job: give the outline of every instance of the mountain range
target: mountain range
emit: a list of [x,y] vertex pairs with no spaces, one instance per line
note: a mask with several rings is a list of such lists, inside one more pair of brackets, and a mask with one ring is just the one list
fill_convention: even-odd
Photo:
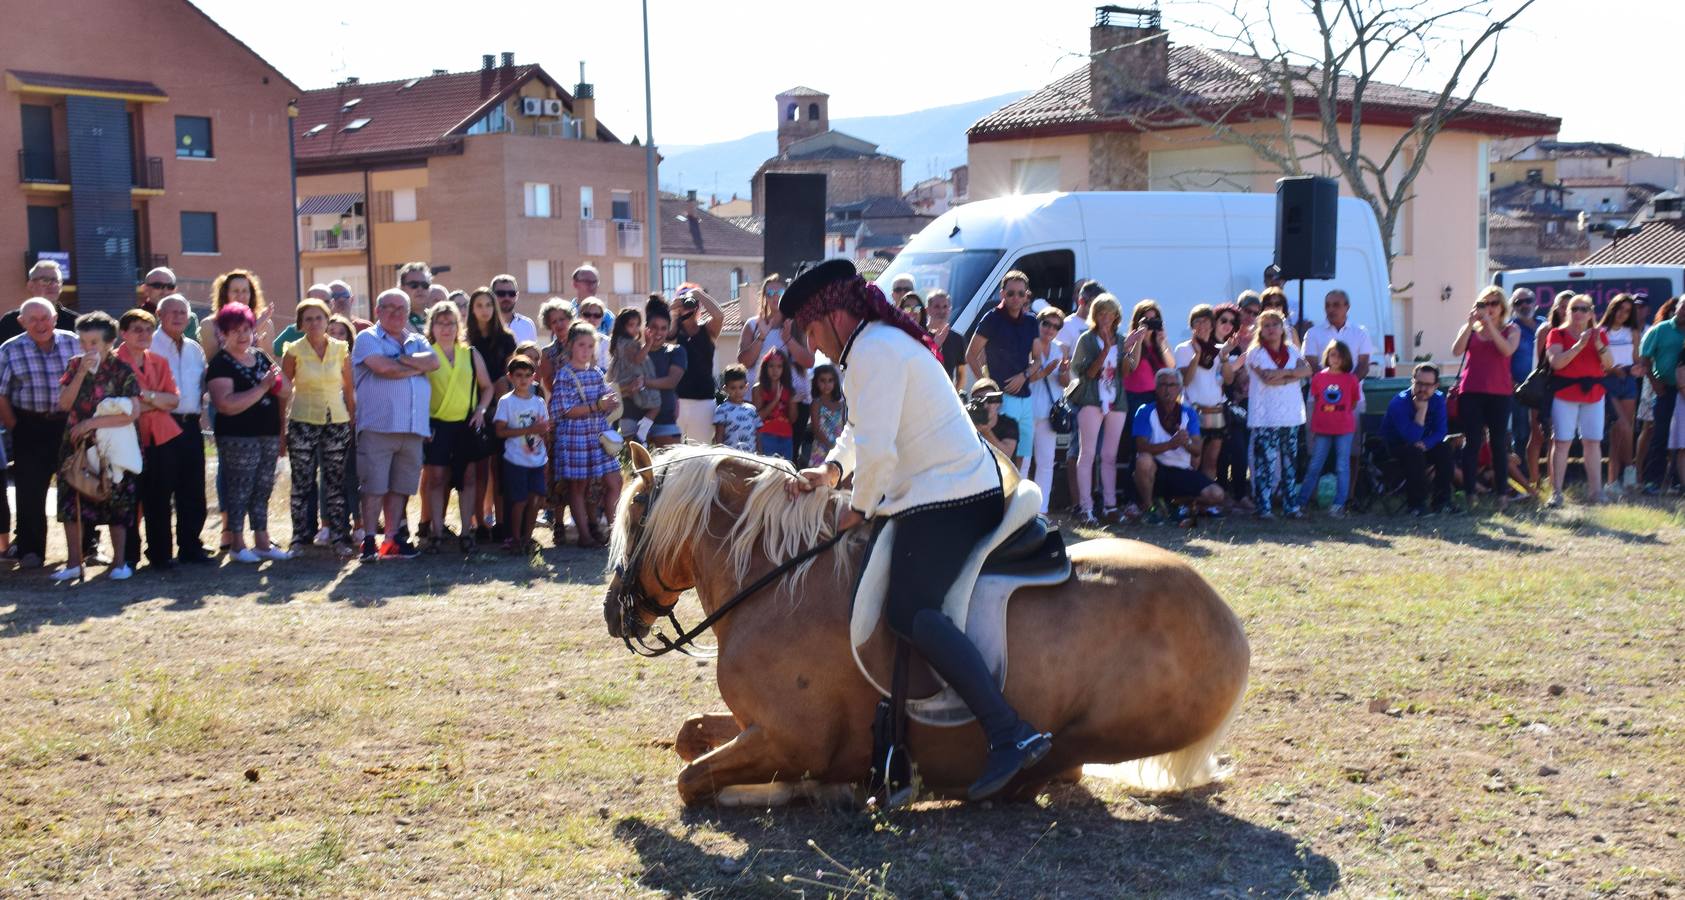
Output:
[[[832,129],[879,144],[880,152],[903,159],[903,190],[926,178],[946,175],[951,168],[967,162],[966,129],[981,117],[1026,95],[1020,92],[900,114],[833,119],[830,123]],[[776,130],[767,130],[733,140],[702,145],[670,145],[661,147],[660,183],[663,190],[679,193],[694,188],[704,200],[712,195],[723,201],[735,194],[748,198],[753,175],[763,162],[776,154]]]

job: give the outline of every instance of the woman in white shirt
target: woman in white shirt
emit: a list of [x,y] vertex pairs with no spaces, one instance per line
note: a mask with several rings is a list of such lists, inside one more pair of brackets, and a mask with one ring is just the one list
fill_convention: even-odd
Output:
[[1639,321],[1634,298],[1629,294],[1622,293],[1611,298],[1599,324],[1607,340],[1614,365],[1604,377],[1605,393],[1614,415],[1608,437],[1610,446],[1606,484],[1608,493],[1618,494],[1622,488],[1624,471],[1634,462],[1635,423],[1640,387],[1642,367],[1635,365],[1636,351],[1641,338]]
[[1298,382],[1312,374],[1311,366],[1287,338],[1288,330],[1284,317],[1278,311],[1267,309],[1258,316],[1256,336],[1245,361],[1250,380],[1248,422],[1250,433],[1249,464],[1252,474],[1253,497],[1259,519],[1273,519],[1272,501],[1280,492],[1287,517],[1300,518],[1304,515],[1298,501],[1299,489],[1296,466],[1300,430],[1305,423],[1305,404]]
[[1090,328],[1079,338],[1070,365],[1073,380],[1066,391],[1067,400],[1076,409],[1081,448],[1078,463],[1078,488],[1079,522],[1089,525],[1098,524],[1093,508],[1092,472],[1097,453],[1101,463],[1102,515],[1115,520],[1117,513],[1116,479],[1118,446],[1127,420],[1127,400],[1124,390],[1117,331],[1121,318],[1121,306],[1112,294],[1101,294],[1089,307]]
[[1232,375],[1222,362],[1228,358],[1231,345],[1237,341],[1237,321],[1233,314],[1218,317],[1211,305],[1201,304],[1194,307],[1188,316],[1193,338],[1174,347],[1174,363],[1183,375],[1185,401],[1194,406],[1199,418],[1202,451],[1197,467],[1206,477],[1215,480],[1225,433],[1225,387]]
[[1030,386],[1034,427],[1032,450],[1027,466],[1033,465],[1033,479],[1042,492],[1041,513],[1046,515],[1049,511],[1056,444],[1056,435],[1051,422],[1051,413],[1056,401],[1070,380],[1062,346],[1055,336],[1063,325],[1063,311],[1049,305],[1038,314],[1039,335],[1032,345],[1032,357],[1035,363],[1028,376]]

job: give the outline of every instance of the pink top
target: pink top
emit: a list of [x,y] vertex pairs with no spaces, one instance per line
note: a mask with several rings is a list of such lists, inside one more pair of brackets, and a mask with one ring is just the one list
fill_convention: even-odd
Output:
[[1173,364],[1169,359],[1154,359],[1157,346],[1153,341],[1155,336],[1150,335],[1142,342],[1140,358],[1135,369],[1126,374],[1124,381],[1124,391],[1131,393],[1154,393],[1156,386],[1156,374],[1159,369]]
[[1352,434],[1356,429],[1356,407],[1360,394],[1358,381],[1354,374],[1325,369],[1312,376],[1309,393],[1311,404],[1310,430],[1312,434],[1331,435]]
[[[1513,392],[1514,384],[1509,357],[1504,356],[1483,332],[1472,332],[1467,343],[1465,362],[1459,376],[1458,386],[1462,393],[1490,394],[1508,396]],[[1507,337],[1514,337],[1517,327],[1513,324],[1506,324],[1502,333]]]

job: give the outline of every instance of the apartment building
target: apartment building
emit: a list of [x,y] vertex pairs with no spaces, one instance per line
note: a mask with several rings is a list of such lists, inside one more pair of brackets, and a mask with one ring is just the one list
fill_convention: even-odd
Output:
[[0,94],[0,147],[16,157],[17,188],[0,192],[0,289],[21,297],[28,267],[41,258],[58,260],[69,273],[63,300],[78,309],[118,312],[132,307],[138,281],[152,265],[169,265],[193,302],[205,303],[214,276],[233,267],[250,268],[282,288],[294,279],[288,145],[288,103],[301,89],[186,0],[157,0],[144,7],[102,0],[63,0],[33,6],[0,36],[4,89]]
[[479,71],[434,73],[400,81],[364,84],[355,79],[304,94],[294,126],[298,169],[297,221],[302,282],[348,281],[362,300],[396,283],[396,268],[411,260],[427,260],[442,284],[468,290],[505,271],[518,276],[523,292],[522,305],[530,315],[546,296],[570,292],[570,272],[581,263],[593,263],[601,272],[600,294],[615,304],[630,302],[647,290],[645,148],[623,142],[596,118],[593,85],[581,82],[570,93],[538,65],[517,65],[507,52],[499,59],[487,54]]

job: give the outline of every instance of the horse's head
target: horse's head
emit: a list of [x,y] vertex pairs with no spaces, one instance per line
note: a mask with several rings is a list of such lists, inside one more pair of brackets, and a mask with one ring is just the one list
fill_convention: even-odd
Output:
[[615,518],[609,556],[609,583],[604,602],[605,620],[611,637],[640,639],[648,635],[655,620],[666,614],[677,601],[682,588],[675,589],[663,581],[652,565],[650,541],[647,537],[650,513],[661,483],[656,475],[652,457],[640,443],[631,442],[628,449],[634,472],[630,489],[623,492]]

